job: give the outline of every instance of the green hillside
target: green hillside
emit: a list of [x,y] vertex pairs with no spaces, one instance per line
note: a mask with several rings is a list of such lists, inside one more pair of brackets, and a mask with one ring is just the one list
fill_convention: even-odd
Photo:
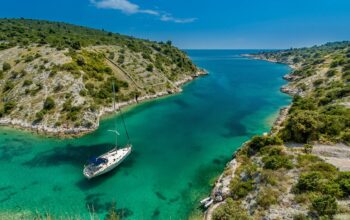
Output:
[[165,43],[148,41],[109,32],[64,23],[23,19],[0,19],[0,99],[0,118],[4,124],[12,124],[24,127],[56,133],[68,131],[75,133],[92,130],[98,126],[99,117],[111,107],[112,83],[116,85],[117,97],[118,102],[132,102],[179,91],[181,84],[192,79],[198,75],[198,70],[184,52],[173,46],[170,41]]
[[292,72],[284,77],[290,82],[281,89],[293,96],[293,101],[288,111],[282,111],[280,118],[280,124],[276,124],[269,135],[255,136],[240,149],[235,155],[235,162],[228,165],[218,183],[225,185],[224,179],[230,179],[229,184],[225,184],[229,192],[224,192],[221,187],[214,187],[214,193],[226,199],[213,212],[213,219],[313,219],[350,219],[350,174],[349,170],[350,140],[350,42],[336,42],[309,48],[294,49],[263,52],[249,56],[253,58],[288,64],[295,68]]

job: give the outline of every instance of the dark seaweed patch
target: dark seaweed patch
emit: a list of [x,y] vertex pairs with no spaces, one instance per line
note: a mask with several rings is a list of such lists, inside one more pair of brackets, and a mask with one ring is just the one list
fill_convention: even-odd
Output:
[[0,203],[5,202],[9,200],[15,195],[18,193],[16,192],[12,192],[8,194],[2,199],[0,199]]
[[12,188],[11,186],[3,186],[5,187],[0,187],[0,191],[5,191]]
[[104,195],[101,193],[97,193],[93,194],[90,194],[85,197],[85,203],[87,208],[89,212],[95,212],[100,213],[105,211],[106,210],[106,206],[109,207],[112,205],[105,203],[101,202],[101,197]]
[[177,197],[170,199],[169,200],[168,204],[170,204],[178,201],[180,198],[178,195]]
[[152,218],[153,219],[159,217],[160,213],[160,212],[159,208],[157,208],[153,211]]
[[121,209],[117,209],[116,212],[120,218],[127,218],[133,215],[133,211],[131,209],[125,208],[119,208]]
[[243,136],[248,134],[248,132],[245,126],[240,122],[236,119],[237,120],[231,120],[225,124],[225,127],[228,131],[223,134],[222,136],[226,138],[230,138],[239,136]]
[[131,210],[127,208],[123,208],[117,209],[116,206],[115,202],[111,202],[113,203],[108,203],[108,205],[110,206],[106,207],[108,212],[105,217],[105,219],[115,219],[115,215],[122,219],[125,218],[129,217],[134,214],[133,213],[132,210]]
[[159,199],[164,200],[168,199],[162,194],[162,193],[157,191],[156,193],[155,191],[155,193]]
[[6,142],[6,146],[1,146],[0,149],[0,160],[9,162],[10,161],[15,157],[22,156],[22,155],[30,153],[31,149],[31,147],[29,144],[25,145],[19,144],[16,142]]
[[57,185],[56,185],[51,189],[55,192],[58,192],[62,191],[62,187],[61,187]]
[[178,99],[173,101],[175,102],[174,103],[178,105],[179,107],[184,108],[188,108],[189,107],[188,102],[187,104],[184,100]]

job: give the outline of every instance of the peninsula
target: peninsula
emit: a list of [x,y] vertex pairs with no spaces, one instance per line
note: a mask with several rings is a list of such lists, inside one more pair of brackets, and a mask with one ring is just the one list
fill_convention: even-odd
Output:
[[295,70],[283,77],[290,82],[280,90],[293,96],[292,105],[282,110],[280,116],[269,134],[254,137],[243,145],[240,150],[235,153],[234,158],[227,166],[224,172],[217,181],[212,193],[212,197],[216,203],[206,212],[206,219],[334,219],[350,219],[350,158],[350,52],[350,42],[337,42],[309,48],[293,49],[278,51],[262,52],[248,56],[252,58],[287,64]]
[[184,52],[174,47],[171,42],[157,42],[139,39],[114,33],[57,22],[23,19],[0,19],[0,118],[0,124],[13,126],[52,135],[76,136],[95,130],[99,125],[100,116],[112,111],[112,83],[116,85],[118,105],[119,107],[181,91],[181,85],[205,73],[194,65]]

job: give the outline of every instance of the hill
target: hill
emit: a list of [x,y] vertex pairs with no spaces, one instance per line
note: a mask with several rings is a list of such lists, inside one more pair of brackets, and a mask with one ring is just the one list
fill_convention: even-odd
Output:
[[203,73],[191,61],[184,52],[172,46],[170,41],[165,43],[144,40],[104,31],[58,22],[23,19],[0,19],[0,118],[1,123],[22,127],[55,134],[80,134],[94,130],[98,127],[100,115],[112,110],[112,84],[116,85],[117,97],[120,106],[167,94],[181,91],[180,85]]
[[337,42],[309,48],[305,48],[263,52],[249,55],[249,57],[288,64],[295,70],[283,77],[290,82],[280,90],[293,96],[292,105],[282,111],[269,135],[255,136],[241,147],[218,180],[211,195],[217,203],[207,212],[206,219],[350,219],[350,213],[350,146],[350,42]]

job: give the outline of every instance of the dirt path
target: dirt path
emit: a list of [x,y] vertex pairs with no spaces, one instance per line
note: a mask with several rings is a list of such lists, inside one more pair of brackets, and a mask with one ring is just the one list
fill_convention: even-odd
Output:
[[[312,153],[318,156],[327,162],[335,166],[341,171],[350,171],[350,147],[344,144],[327,145],[323,144],[314,144],[313,147]],[[303,144],[291,143],[284,144],[288,147],[292,147],[301,148],[303,147]]]

